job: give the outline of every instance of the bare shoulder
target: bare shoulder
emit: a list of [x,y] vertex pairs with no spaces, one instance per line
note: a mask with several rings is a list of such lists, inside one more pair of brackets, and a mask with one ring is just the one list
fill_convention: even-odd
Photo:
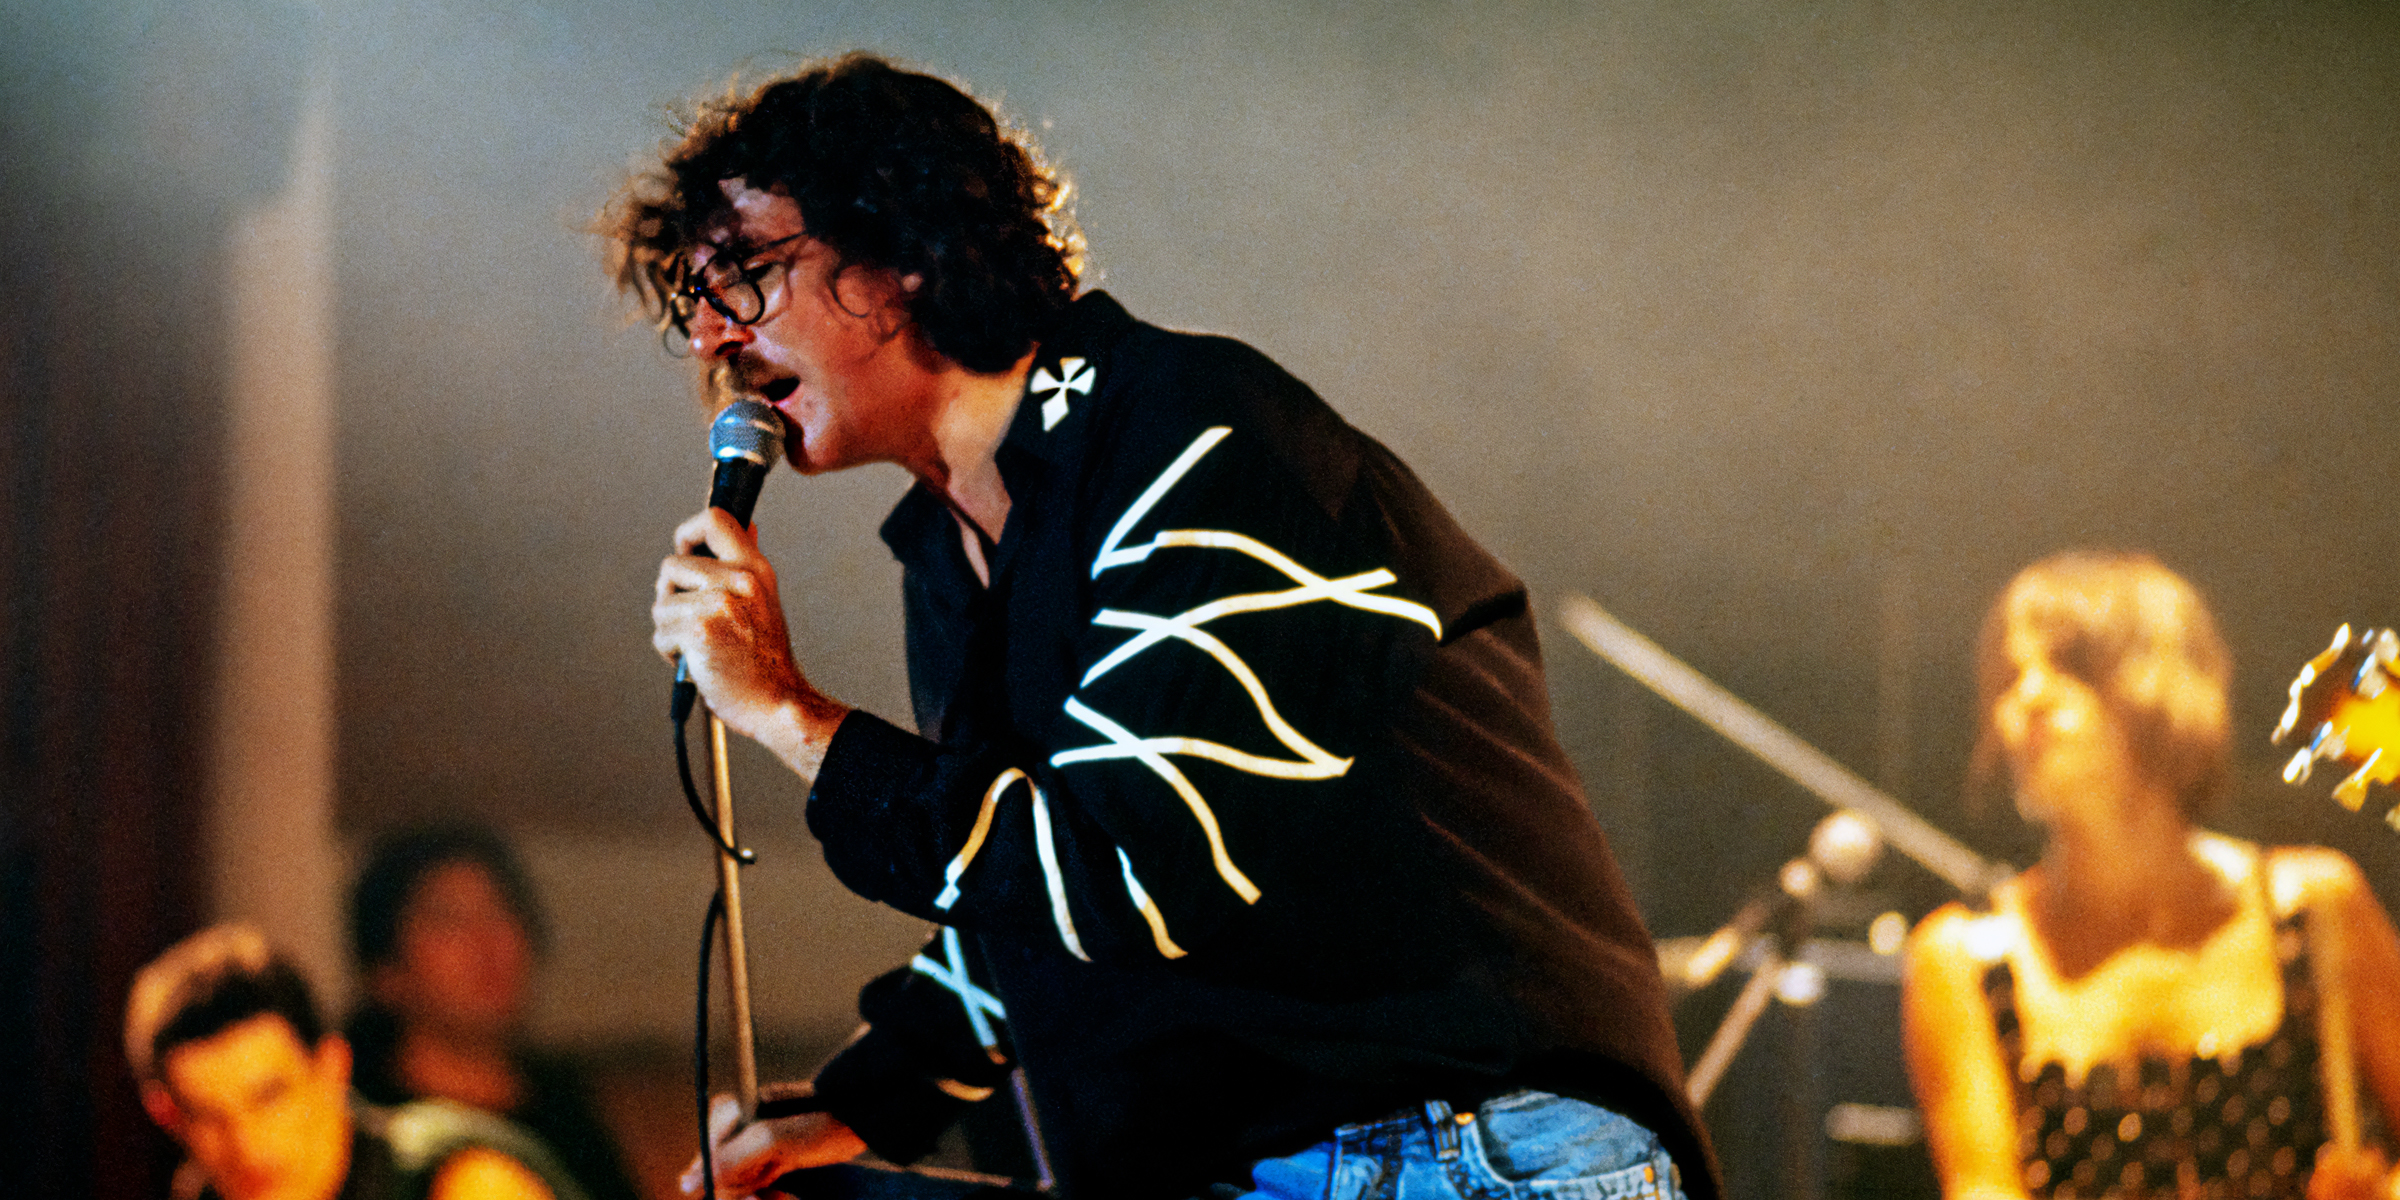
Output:
[[1996,945],[1994,921],[2004,919],[1975,911],[1956,901],[1935,910],[1918,923],[1904,946],[1902,964],[1905,978],[1920,983],[1977,977],[2001,956],[2001,948]]
[[2330,902],[2353,901],[2367,890],[2364,877],[2352,859],[2336,850],[2314,846],[2278,846],[2266,851],[2266,866],[2270,892],[2278,914],[2286,916],[2306,908]]
[[491,1149],[477,1147],[459,1151],[441,1164],[428,1194],[428,1200],[553,1200],[553,1194],[540,1178],[515,1158]]

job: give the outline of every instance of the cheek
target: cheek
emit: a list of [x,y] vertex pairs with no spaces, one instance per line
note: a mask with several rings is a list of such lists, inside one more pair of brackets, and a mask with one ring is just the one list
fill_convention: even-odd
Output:
[[226,1130],[216,1121],[197,1120],[186,1122],[179,1131],[193,1157],[212,1170],[226,1166],[230,1142]]
[[1993,730],[2004,747],[2012,752],[2022,750],[2028,735],[2027,706],[2015,692],[2002,695],[1993,706],[1991,720]]

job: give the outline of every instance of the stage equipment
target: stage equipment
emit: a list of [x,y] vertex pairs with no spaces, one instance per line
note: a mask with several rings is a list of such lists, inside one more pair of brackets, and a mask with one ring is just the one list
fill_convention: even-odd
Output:
[[[725,726],[712,712],[708,717],[712,804],[702,802],[692,775],[685,727],[699,697],[686,663],[677,662],[670,712],[678,773],[687,804],[715,847],[718,882],[705,915],[699,953],[693,1065],[703,1178],[714,1180],[713,1146],[708,1123],[711,956],[721,932],[727,967],[739,1122],[794,1115],[817,1109],[810,1099],[761,1103],[738,870],[756,862],[755,851],[737,844]],[[1021,1071],[1011,1073],[1010,1083],[1040,1180],[1032,1190],[1006,1178],[966,1173],[847,1164],[792,1173],[773,1186],[798,1197],[843,1197],[851,1200],[1040,1195],[1051,1187],[1050,1167]],[[785,427],[779,414],[765,403],[744,399],[729,404],[710,425],[710,452],[714,465],[709,503],[748,527],[765,480],[784,452]],[[704,544],[690,553],[714,557]]]
[[808,1169],[780,1177],[769,1188],[798,1200],[995,1200],[1046,1194],[1002,1177],[921,1167],[905,1169],[879,1165],[854,1163]]
[[1704,987],[1752,947],[1759,935],[1772,922],[1772,936],[1764,942],[1763,957],[1687,1078],[1687,1091],[1695,1108],[1704,1104],[1773,996],[1794,1007],[1807,1007],[1824,995],[1826,968],[1807,955],[1817,899],[1826,885],[1849,886],[1864,877],[1880,856],[1881,843],[1868,821],[1846,810],[1822,819],[1811,833],[1808,853],[1790,860],[1778,870],[1775,885],[1746,903],[1733,920],[1703,941],[1671,977],[1688,991]]
[[1870,822],[1890,845],[1953,885],[1963,895],[1978,900],[2015,873],[2013,866],[1989,862],[1900,803],[1612,616],[1587,597],[1571,593],[1559,606],[1559,618],[1568,631],[1592,651],[1838,810],[1849,810]]
[[1883,842],[1871,822],[1846,809],[1822,820],[1811,833],[1807,854],[1790,860],[1778,870],[1775,887],[1762,889],[1741,907],[1731,921],[1704,940],[1668,980],[1687,992],[1706,987],[1748,947],[1769,921],[1799,905],[1808,904],[1827,881],[1847,887],[1861,879],[1880,857]]
[[[2006,864],[1987,861],[1848,769],[1609,614],[1588,597],[1570,594],[1559,607],[1560,622],[1587,648],[1836,809],[1812,831],[1809,852],[1784,864],[1773,887],[1762,889],[1724,926],[1685,955],[1662,953],[1662,974],[1687,993],[1714,980],[1729,964],[1744,963],[1754,970],[1687,1077],[1687,1092],[1696,1108],[1706,1103],[1773,998],[1781,998],[1790,1014],[1795,1060],[1814,1064],[1819,1056],[1813,1007],[1828,989],[1822,942],[1811,941],[1817,902],[1828,882],[1845,886],[1866,875],[1886,842],[1976,902],[2016,872]],[[1822,1172],[1816,1151],[1820,1127],[1813,1088],[1797,1080],[1785,1096],[1782,1178],[1794,1198],[1810,1200],[1822,1193]]]
[[[759,1105],[756,1054],[738,870],[756,861],[755,853],[737,845],[725,727],[712,711],[708,720],[713,804],[703,806],[691,774],[685,727],[698,695],[686,663],[678,661],[670,707],[678,774],[688,805],[715,845],[718,882],[706,914],[699,956],[694,1053],[695,1087],[704,1180],[714,1180],[713,1147],[708,1125],[709,961],[721,919],[728,974],[738,1101],[743,1122],[754,1116]],[[710,429],[710,454],[715,463],[709,504],[748,526],[764,480],[783,453],[784,425],[775,410],[757,401],[737,400],[718,415]],[[693,548],[696,555],[714,557],[705,545]]]

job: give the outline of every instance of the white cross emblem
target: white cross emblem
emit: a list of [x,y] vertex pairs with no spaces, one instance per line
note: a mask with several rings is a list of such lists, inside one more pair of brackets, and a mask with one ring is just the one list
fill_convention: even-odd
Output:
[[959,937],[955,928],[943,927],[942,940],[947,962],[938,963],[921,954],[912,958],[911,969],[930,978],[959,997],[971,1026],[981,1045],[988,1049],[996,1048],[999,1043],[988,1018],[1006,1019],[1005,1009],[997,998],[973,983],[967,970]]
[[1052,394],[1041,404],[1044,431],[1052,429],[1068,412],[1068,392],[1088,394],[1091,390],[1096,373],[1081,356],[1061,359],[1059,366],[1065,377],[1054,376],[1047,368],[1036,368],[1029,390],[1036,393],[1048,391]]

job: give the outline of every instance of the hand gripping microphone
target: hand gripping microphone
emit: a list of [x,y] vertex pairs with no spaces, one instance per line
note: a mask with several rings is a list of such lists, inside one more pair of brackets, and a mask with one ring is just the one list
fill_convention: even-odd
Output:
[[[764,481],[784,451],[784,427],[780,415],[765,403],[748,399],[734,401],[715,418],[710,431],[710,453],[715,464],[708,506],[724,510],[745,527],[749,524]],[[696,698],[696,686],[689,681],[688,664],[678,661],[671,714],[679,725],[689,714]],[[704,544],[691,550],[697,556],[714,557]]]
[[[757,1071],[738,869],[755,861],[754,853],[736,844],[724,726],[712,717],[710,727],[715,803],[704,807],[692,779],[684,727],[697,698],[697,686],[689,679],[688,660],[679,658],[671,705],[678,773],[688,805],[718,850],[718,886],[704,922],[697,991],[697,1029],[694,1044],[694,1076],[703,1178],[715,1178],[715,1164],[708,1118],[709,960],[721,918],[723,925],[735,1047],[738,1100],[745,1119],[757,1108]],[[709,504],[748,526],[764,480],[783,453],[785,427],[777,411],[755,400],[737,400],[718,414],[710,429],[710,454],[715,464]],[[693,554],[714,557],[705,545],[693,547]]]

